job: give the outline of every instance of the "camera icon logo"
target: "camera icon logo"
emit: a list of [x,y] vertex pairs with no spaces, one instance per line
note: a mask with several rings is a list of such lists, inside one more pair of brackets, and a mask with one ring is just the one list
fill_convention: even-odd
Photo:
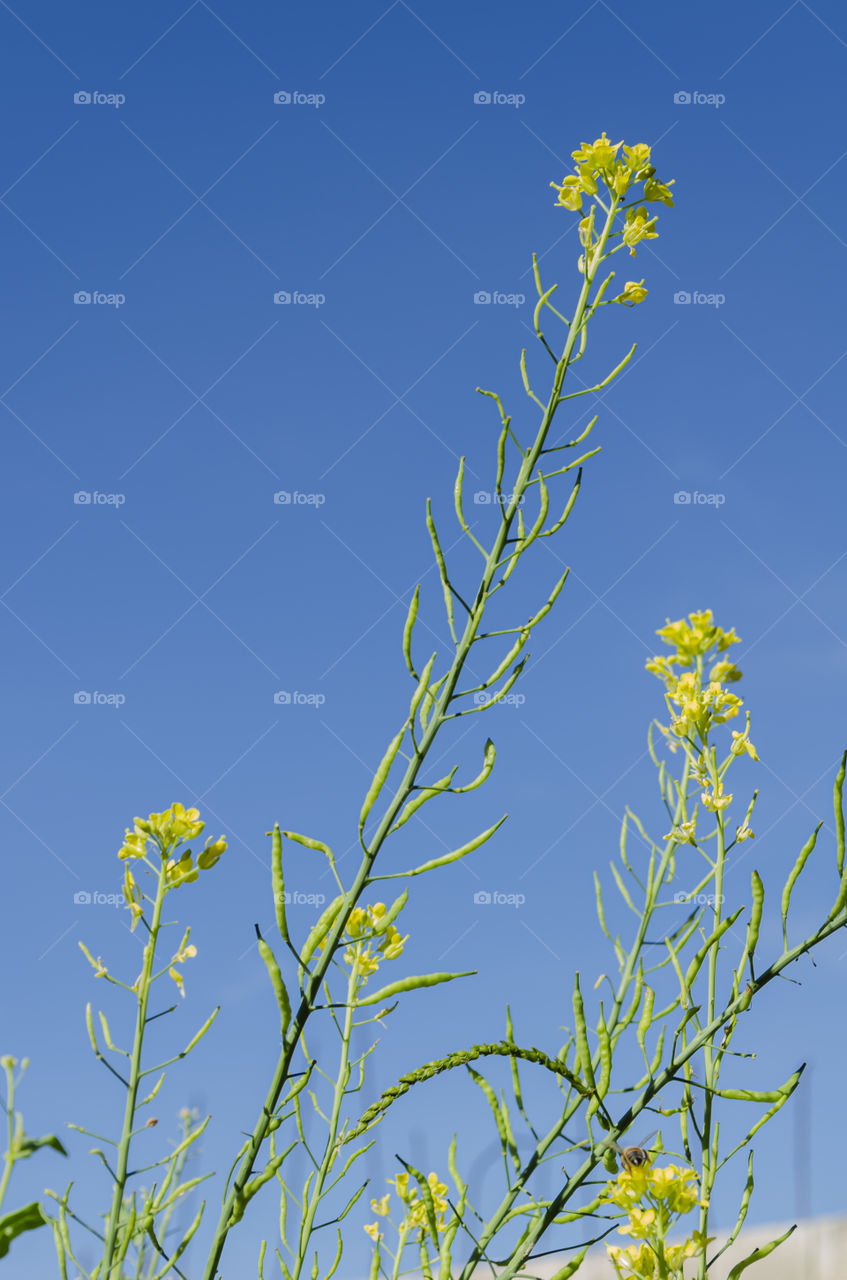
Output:
[[90,705],[92,700],[91,693],[87,691],[77,691],[73,696],[74,705]]
[[91,502],[91,496],[90,492],[84,491],[77,491],[73,497],[74,505],[89,505]]
[[677,491],[672,498],[675,505],[687,505],[691,503],[691,493],[688,491]]
[[75,893],[74,892],[73,899],[75,905],[87,905],[91,904],[92,898],[91,892],[82,890]]
[[692,296],[689,291],[681,290],[674,293],[673,302],[678,305],[685,305],[690,304],[692,300]]
[[78,91],[74,93],[73,98],[74,103],[78,105],[86,105],[91,103],[92,99],[91,93],[87,91]]
[[291,93],[288,91],[278,91],[274,93],[273,101],[277,105],[286,105],[291,103]]
[[473,896],[473,901],[475,905],[490,905],[493,897],[489,891],[476,891]]
[[692,100],[692,94],[688,91],[678,91],[674,93],[673,98],[674,103],[678,105],[686,105],[690,104]]
[[291,303],[291,294],[287,291],[277,291],[274,295],[274,303],[278,305],[285,305]]
[[474,303],[477,305],[485,305],[490,304],[492,300],[491,293],[488,291],[481,290],[476,292],[474,295]]
[[473,100],[476,105],[487,105],[491,103],[492,99],[491,93],[487,91],[478,91],[474,93]]
[[277,505],[289,505],[291,502],[291,496],[290,492],[284,491],[277,491],[274,495],[274,503]]
[[476,491],[473,496],[473,501],[475,505],[489,505],[492,500],[491,493],[486,491]]
[[86,305],[91,303],[92,300],[90,291],[81,290],[74,293],[74,297],[73,300],[75,305]]
[[273,699],[275,705],[289,705],[291,702],[291,694],[287,691],[279,691],[273,694]]

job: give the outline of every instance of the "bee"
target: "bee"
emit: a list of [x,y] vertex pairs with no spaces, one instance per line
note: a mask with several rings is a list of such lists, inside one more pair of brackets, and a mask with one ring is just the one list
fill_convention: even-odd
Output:
[[618,1154],[624,1171],[629,1172],[634,1168],[639,1168],[649,1163],[652,1157],[651,1153],[646,1149],[648,1144],[660,1131],[656,1130],[649,1134],[640,1144],[622,1148],[617,1142],[607,1139],[602,1145],[613,1148]]

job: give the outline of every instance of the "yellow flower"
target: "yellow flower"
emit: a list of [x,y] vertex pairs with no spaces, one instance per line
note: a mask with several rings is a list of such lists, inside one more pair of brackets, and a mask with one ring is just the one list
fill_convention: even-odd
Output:
[[131,931],[134,931],[139,919],[143,916],[143,909],[140,903],[140,891],[128,865],[125,868],[123,888],[124,897],[126,906],[130,909],[132,916]]
[[710,673],[710,681],[727,682],[732,683],[741,680],[743,673],[734,663],[724,660],[714,665]]
[[642,143],[630,147],[625,145],[624,150],[627,166],[637,175],[642,169],[650,164],[650,149],[649,145]]
[[607,1250],[610,1258],[618,1270],[618,1275],[622,1274],[619,1269],[621,1263],[629,1268],[632,1275],[649,1280],[656,1274],[656,1260],[655,1255],[648,1244],[643,1243],[639,1246],[631,1246],[625,1249],[615,1246],[607,1245]]
[[583,143],[579,150],[572,152],[573,157],[577,164],[592,171],[608,169],[613,165],[617,152],[623,142],[612,145],[604,132],[593,144]]
[[758,761],[758,756],[754,747],[745,734],[741,734],[734,730],[732,734],[734,740],[731,747],[732,754],[739,756],[745,753],[749,754],[754,761]]
[[636,1238],[645,1238],[649,1233],[656,1219],[656,1212],[653,1208],[645,1210],[633,1207],[629,1212],[629,1222],[618,1228],[620,1234],[629,1234]]
[[659,237],[655,229],[656,217],[649,218],[646,209],[642,206],[637,208],[627,208],[623,234],[623,241],[630,249],[630,256],[636,256],[634,246],[643,240]]
[[389,1210],[388,1205],[389,1205],[390,1193],[386,1193],[380,1200],[372,1199],[370,1203],[372,1210],[379,1216],[383,1217],[388,1215]]
[[183,884],[198,880],[199,872],[193,865],[190,851],[186,851],[179,860],[169,859],[165,869],[165,875],[170,888],[177,888]]
[[209,869],[215,865],[227,848],[227,842],[222,835],[218,841],[209,844],[202,850],[197,859],[197,867],[201,870],[205,870]]
[[562,206],[572,211],[581,212],[583,193],[583,188],[580,178],[572,175],[564,178],[561,185],[551,181],[550,186],[558,191],[558,197],[557,204]]
[[672,839],[680,843],[686,842],[696,846],[696,817],[675,827],[662,839],[667,840]]
[[645,181],[643,192],[643,197],[646,202],[660,202],[670,207],[673,207],[673,198],[669,188],[674,183],[666,184],[658,181],[651,177]]
[[677,1213],[686,1213],[698,1203],[698,1189],[695,1175],[693,1170],[670,1165],[665,1167],[651,1169],[649,1175],[650,1192],[656,1200],[666,1201],[671,1211]]
[[624,290],[621,294],[614,298],[613,301],[626,305],[634,305],[643,301],[649,295],[643,279],[639,282],[627,281]]
[[378,1230],[378,1225],[376,1222],[364,1225],[364,1230],[376,1244],[382,1238],[382,1234]]
[[133,858],[140,858],[145,856],[146,848],[146,835],[139,831],[136,824],[136,830],[133,834],[127,827],[124,835],[126,836],[124,844],[118,853],[118,857],[122,859]]
[[745,820],[741,827],[736,828],[736,842],[742,842],[749,838],[754,838],[755,834],[749,826],[746,817]]
[[169,975],[173,980],[177,986],[181,997],[184,998],[185,994],[183,976],[173,965],[168,968]]
[[732,794],[724,794],[720,785],[715,790],[701,793],[701,799],[705,808],[712,812],[721,812],[727,808],[732,802]]

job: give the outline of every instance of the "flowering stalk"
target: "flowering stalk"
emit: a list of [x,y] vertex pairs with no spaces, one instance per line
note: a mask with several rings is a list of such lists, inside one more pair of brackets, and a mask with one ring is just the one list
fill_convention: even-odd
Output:
[[[628,950],[613,932],[597,879],[597,910],[601,927],[613,945],[620,975],[608,1013],[600,1000],[594,1035],[578,975],[573,998],[574,1030],[556,1057],[556,1078],[565,1096],[564,1105],[540,1134],[525,1108],[518,1072],[519,1051],[508,1023],[515,1105],[533,1140],[530,1154],[520,1161],[509,1108],[479,1072],[472,1075],[489,1102],[503,1152],[507,1186],[500,1204],[476,1232],[459,1280],[470,1280],[480,1262],[496,1267],[498,1280],[510,1280],[526,1268],[549,1229],[580,1225],[581,1239],[560,1279],[576,1271],[588,1247],[609,1233],[602,1228],[586,1242],[585,1227],[610,1199],[608,1190],[574,1209],[569,1207],[601,1162],[613,1168],[616,1147],[626,1166],[611,1200],[630,1214],[624,1231],[642,1242],[627,1249],[611,1245],[610,1258],[621,1276],[678,1278],[687,1257],[697,1262],[699,1280],[736,1238],[744,1221],[753,1187],[752,1150],[737,1223],[712,1258],[707,1260],[709,1199],[718,1172],[786,1104],[800,1081],[802,1066],[776,1089],[726,1088],[719,1077],[740,1017],[763,989],[847,922],[847,874],[842,799],[847,753],[843,755],[834,793],[837,844],[835,900],[818,927],[798,944],[788,945],[790,896],[814,849],[819,826],[802,850],[782,892],[783,952],[764,968],[755,960],[765,893],[758,872],[752,872],[752,908],[740,957],[727,976],[717,958],[744,907],[723,911],[724,870],[734,848],[755,836],[750,826],[756,792],[740,825],[730,822],[727,772],[743,755],[757,761],[748,713],[745,731],[734,730],[728,753],[719,761],[717,746],[724,725],[740,713],[742,699],[730,689],[742,675],[725,653],[739,638],[719,628],[707,610],[658,631],[674,652],[651,660],[647,668],[663,679],[671,723],[659,727],[672,752],[684,748],[682,778],[673,778],[649,741],[671,827],[661,847],[651,840],[638,818],[627,810],[621,836],[621,869],[611,866],[625,909],[635,913],[634,942]],[[647,1170],[651,1157],[638,1154],[644,1168],[633,1168],[618,1143],[645,1110],[667,1117],[678,1115],[684,1153],[691,1165],[695,1140],[701,1161],[699,1193],[693,1193],[695,1172],[674,1167]],[[720,1156],[716,1110],[725,1101],[757,1102],[765,1109],[738,1144]],[[578,1151],[585,1156],[552,1199],[533,1193],[533,1178],[547,1160],[572,1157]],[[634,1082],[615,1069],[616,1048],[627,1033],[635,1037],[646,1073]],[[688,1211],[699,1204],[699,1225],[682,1246],[667,1244],[673,1209]],[[714,890],[710,915],[697,905],[675,929],[661,928],[661,913],[700,896],[706,888]],[[411,1086],[464,1061],[459,1053],[402,1078]],[[400,1091],[394,1087],[364,1114],[369,1123],[379,1121]],[[790,1231],[735,1266],[730,1280],[778,1246]],[[634,858],[626,844],[632,826],[645,846],[644,857]],[[664,937],[664,957],[647,948],[646,932]],[[440,1280],[453,1280],[453,1264],[442,1256]],[[585,1138],[562,1139],[579,1120],[585,1127]],[[666,894],[683,873],[686,891]],[[694,1076],[693,1063],[703,1055],[703,1080]],[[613,1105],[619,1094],[629,1103],[621,1115]],[[714,829],[705,828],[700,812],[714,816]],[[707,865],[702,877],[695,868],[697,856]],[[509,1227],[525,1222],[516,1239]],[[529,1060],[550,1068],[541,1054]],[[598,1143],[595,1124],[607,1133]],[[507,1243],[494,1246],[503,1232]]]
[[[215,1280],[229,1231],[240,1218],[240,1206],[291,1075],[292,1062],[353,912],[367,886],[377,880],[411,877],[467,855],[490,839],[505,818],[455,852],[405,872],[386,876],[374,874],[373,866],[385,843],[422,805],[441,793],[470,791],[485,782],[494,764],[493,743],[486,744],[484,769],[473,783],[453,788],[455,769],[440,782],[421,786],[417,780],[438,735],[449,720],[480,712],[507,694],[528,660],[520,657],[534,628],[551,609],[568,575],[562,577],[545,603],[528,622],[498,632],[481,631],[488,602],[507,582],[521,557],[537,539],[555,534],[568,520],[581,483],[581,464],[597,450],[545,473],[543,456],[575,447],[588,436],[596,417],[581,435],[563,445],[546,444],[557,412],[563,402],[602,389],[625,368],[635,348],[597,386],[563,395],[563,386],[568,370],[585,352],[588,323],[600,307],[614,301],[631,307],[647,295],[643,285],[630,282],[615,300],[603,297],[615,274],[611,273],[593,290],[601,264],[624,247],[635,257],[635,245],[658,234],[643,207],[626,208],[621,226],[617,217],[628,190],[643,182],[643,199],[672,203],[668,187],[656,182],[647,145],[624,148],[626,159],[617,158],[622,144],[611,145],[605,137],[581,149],[578,196],[570,178],[558,187],[560,206],[581,211],[583,197],[588,195],[592,207],[578,228],[583,251],[578,266],[583,279],[572,317],[569,321],[549,301],[555,287],[543,289],[537,264],[533,264],[539,299],[535,314],[536,336],[555,363],[552,387],[545,402],[533,390],[522,352],[521,371],[525,392],[542,413],[531,446],[521,445],[497,394],[482,392],[495,400],[501,421],[495,485],[500,522],[488,551],[471,531],[463,511],[464,458],[460,464],[453,497],[460,529],[483,555],[485,564],[474,593],[460,593],[450,577],[429,503],[426,520],[442,584],[453,649],[448,669],[434,681],[435,653],[420,671],[411,652],[420,590],[414,594],[403,636],[403,654],[416,687],[408,716],[387,749],[366,796],[359,819],[360,865],[348,890],[341,885],[330,850],[323,843],[288,833],[294,840],[325,853],[342,892],[299,954],[300,999],[286,1026],[280,1055],[264,1102],[223,1205],[202,1280]],[[474,644],[499,636],[515,636],[511,648],[486,679],[472,688],[460,689],[460,681]],[[549,492],[546,482],[579,467],[576,483],[561,517],[548,526]],[[371,835],[364,835],[367,822],[397,760],[406,761],[401,780]],[[545,307],[568,329],[560,357],[555,355],[539,324]],[[520,466],[507,498],[503,485],[507,450],[511,444],[520,453]],[[538,486],[539,514],[530,528],[525,527],[522,505],[532,486]],[[500,686],[484,704],[450,709],[463,698],[484,693],[493,686]],[[454,975],[433,975],[412,981],[419,987]],[[456,628],[455,606],[464,610],[464,627]],[[290,946],[286,922],[278,920],[283,942]],[[275,870],[275,885],[281,883],[281,870]],[[316,953],[318,940],[326,944]]]
[[[217,1009],[181,1053],[153,1067],[142,1067],[144,1040],[148,1024],[161,1014],[149,1015],[149,1001],[154,984],[167,974],[184,997],[184,979],[179,965],[196,955],[196,947],[189,943],[190,929],[186,929],[179,948],[162,970],[156,971],[157,948],[163,928],[162,911],[167,896],[214,866],[226,849],[226,840],[208,841],[195,860],[185,842],[195,840],[205,829],[197,811],[175,803],[169,810],[136,819],[133,832],[128,829],[118,856],[124,863],[124,899],[132,917],[132,930],[141,922],[147,933],[140,974],[131,986],[112,975],[99,957],[96,961],[82,942],[80,946],[97,976],[133,994],[136,1006],[132,1049],[127,1052],[114,1044],[105,1014],[99,1014],[106,1052],[125,1058],[129,1064],[126,1078],[113,1066],[99,1045],[89,1003],[85,1017],[93,1053],[126,1088],[124,1116],[119,1140],[105,1140],[117,1150],[114,1170],[100,1149],[95,1150],[113,1179],[112,1202],[106,1221],[102,1262],[96,1271],[101,1280],[121,1280],[130,1247],[139,1252],[146,1235],[166,1264],[156,1274],[157,1278],[172,1270],[181,1275],[174,1263],[200,1224],[197,1217],[170,1260],[156,1238],[156,1224],[169,1221],[169,1207],[202,1179],[172,1187],[177,1168],[173,1161],[201,1135],[206,1123],[192,1130],[176,1152],[130,1174],[129,1163],[134,1138],[143,1130],[158,1124],[154,1117],[137,1129],[138,1111],[153,1100],[163,1084],[167,1067],[188,1055],[213,1023]],[[169,1169],[164,1184],[137,1204],[135,1195],[126,1196],[130,1176],[163,1166]],[[70,1254],[66,1228],[67,1196],[57,1199],[63,1212],[53,1225],[60,1265],[63,1269]],[[153,895],[143,893],[130,866],[143,867],[154,877]],[[152,1092],[139,1102],[141,1082],[150,1074],[160,1074]],[[149,921],[145,912],[144,902],[151,904]]]

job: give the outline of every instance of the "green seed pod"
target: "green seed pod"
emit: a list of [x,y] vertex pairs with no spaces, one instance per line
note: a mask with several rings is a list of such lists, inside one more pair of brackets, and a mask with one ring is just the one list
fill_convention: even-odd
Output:
[[581,1075],[592,1090],[596,1087],[588,1039],[584,1008],[579,983],[579,976],[578,971],[575,975],[575,982],[573,998],[573,1008],[575,1020],[577,1055],[577,1074]]
[[262,937],[258,925],[255,925],[259,951],[266,966],[277,1001],[281,1017],[281,1035],[284,1039],[291,1017],[291,1009],[289,999],[277,961],[270,947]]
[[272,887],[277,925],[280,935],[284,941],[289,942],[289,936],[285,907],[285,899],[284,876],[282,864],[282,835],[278,822],[273,827],[272,838],[271,865],[272,875]]
[[415,589],[409,608],[403,634],[403,652],[407,667],[413,678],[418,679],[418,675],[414,667],[411,654],[411,647],[412,635],[418,611],[420,590],[420,584]]
[[382,759],[367,793],[362,808],[359,819],[359,828],[360,836],[363,831],[366,820],[387,778],[392,765],[405,735],[406,729],[406,722],[403,727],[390,743]]
[[324,911],[308,936],[301,952],[301,964],[307,965],[319,943],[326,937],[342,907],[346,897],[342,894],[336,897]]
[[413,975],[389,984],[364,998],[357,1000],[357,1007],[369,1006],[390,999],[394,996],[405,992],[435,985],[465,976],[474,976],[477,971],[468,971],[457,973],[437,973],[426,975]]

